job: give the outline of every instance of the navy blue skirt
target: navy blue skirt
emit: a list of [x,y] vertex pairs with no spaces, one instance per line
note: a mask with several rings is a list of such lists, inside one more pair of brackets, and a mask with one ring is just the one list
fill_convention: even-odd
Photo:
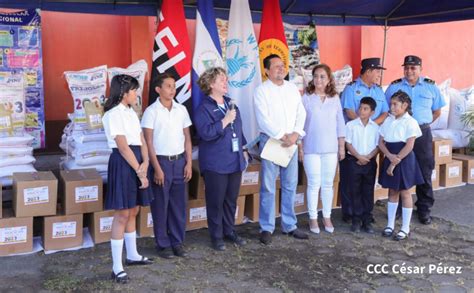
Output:
[[[411,151],[395,168],[393,172],[394,176],[389,176],[386,172],[390,164],[389,159],[385,157],[382,164],[379,174],[379,183],[385,188],[389,188],[395,190],[405,190],[409,189],[415,185],[421,184],[425,183],[420,168],[413,151]],[[405,142],[399,142],[391,143],[385,142],[387,149],[393,154],[398,154],[403,147],[405,146]]]
[[[153,198],[153,193],[150,187],[143,189],[139,189],[140,181],[135,171],[122,156],[117,148],[113,148],[108,165],[108,176],[107,191],[105,197],[105,209],[108,210],[112,209],[117,210],[134,208],[138,205],[143,206],[148,206]],[[140,146],[129,146],[140,164],[143,162]]]

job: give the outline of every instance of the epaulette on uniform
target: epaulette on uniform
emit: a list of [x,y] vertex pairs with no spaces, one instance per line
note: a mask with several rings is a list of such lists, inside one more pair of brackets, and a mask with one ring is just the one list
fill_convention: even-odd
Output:
[[402,81],[401,77],[400,79],[395,80],[391,82],[391,85],[394,84],[400,83]]
[[427,78],[424,78],[424,81],[429,84],[433,84],[434,86],[435,82],[435,81],[431,79]]
[[355,84],[356,81],[352,81],[346,85],[350,86],[352,85]]

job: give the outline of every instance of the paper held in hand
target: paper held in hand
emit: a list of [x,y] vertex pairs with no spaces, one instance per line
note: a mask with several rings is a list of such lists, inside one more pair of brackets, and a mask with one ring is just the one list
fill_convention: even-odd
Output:
[[295,144],[289,147],[282,147],[282,141],[270,138],[265,145],[261,154],[262,158],[270,161],[282,167],[286,168],[295,153],[297,149],[297,145]]

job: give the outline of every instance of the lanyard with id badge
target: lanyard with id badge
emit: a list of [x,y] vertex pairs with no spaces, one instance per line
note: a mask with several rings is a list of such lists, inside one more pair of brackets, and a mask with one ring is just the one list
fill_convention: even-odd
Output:
[[[233,123],[230,123],[232,131],[232,152],[239,152],[239,138],[237,138],[237,135],[236,135]],[[235,108],[234,104],[231,102],[230,106],[228,105],[226,101],[224,101],[225,110],[222,107],[218,106],[218,108],[225,116],[226,112],[227,111],[223,111],[228,109],[232,110]]]

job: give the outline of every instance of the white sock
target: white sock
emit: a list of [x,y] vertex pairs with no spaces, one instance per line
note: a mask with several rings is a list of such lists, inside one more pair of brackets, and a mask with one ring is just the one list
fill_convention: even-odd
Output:
[[123,269],[122,260],[122,256],[124,240],[122,239],[111,239],[111,246],[113,265],[113,271],[116,275],[117,274],[125,269]]
[[136,231],[128,233],[124,233],[125,246],[126,246],[127,259],[135,261],[141,260],[142,256],[137,252],[136,239]]
[[388,202],[387,207],[387,212],[388,220],[387,227],[391,228],[392,230],[394,229],[395,221],[396,214],[398,206],[398,202],[392,203],[394,202]]
[[407,233],[407,235],[410,231],[410,225],[413,208],[402,208],[402,225],[401,230]]

